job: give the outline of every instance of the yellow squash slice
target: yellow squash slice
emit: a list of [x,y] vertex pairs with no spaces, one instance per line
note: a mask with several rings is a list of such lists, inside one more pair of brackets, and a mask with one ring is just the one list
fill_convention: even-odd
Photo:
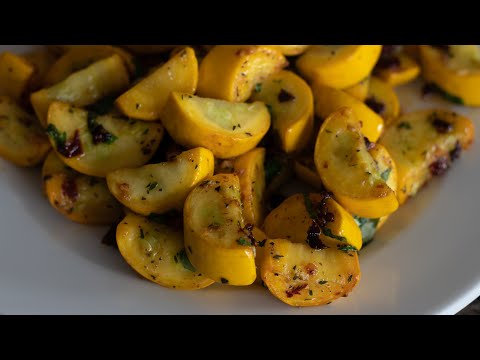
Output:
[[66,164],[83,174],[105,178],[108,173],[118,169],[139,167],[147,163],[155,153],[162,139],[164,130],[161,124],[152,122],[144,122],[128,119],[111,114],[101,115],[78,108],[63,102],[53,102],[48,113],[48,122],[47,131],[52,145],[57,153]]
[[308,84],[301,78],[297,75],[289,71],[282,71],[273,75],[256,86],[252,98],[255,101],[263,101],[269,108],[272,118],[272,126],[278,135],[280,140],[282,150],[287,153],[297,152],[302,150],[308,143],[311,138],[313,131],[313,97],[312,92]]
[[141,216],[129,213],[117,226],[116,237],[118,248],[124,259],[135,271],[148,280],[164,287],[182,290],[194,290],[201,289],[213,284],[213,281],[194,269],[187,256],[188,251],[184,246],[182,229],[174,228],[165,224],[157,223]]
[[213,175],[214,165],[213,154],[206,148],[196,148],[184,152],[168,162],[146,165],[142,167],[133,169],[120,169],[112,172],[107,175],[108,186],[113,195],[124,205],[138,214],[149,215],[153,213],[161,214],[173,209],[182,210],[185,199],[192,189],[207,177]]
[[460,154],[461,150],[469,147],[474,138],[474,126],[471,120],[454,112],[443,110],[424,110],[402,115],[387,129],[380,142],[388,151],[396,163],[398,174],[398,189],[397,194],[400,205],[404,203],[409,197],[413,197],[424,184],[435,175],[442,175],[450,167],[451,161],[456,159]]
[[271,75],[279,71],[288,65],[288,62],[281,52],[272,48],[264,46],[246,45],[218,45],[211,49],[200,65],[199,74],[198,95],[204,97],[213,98],[236,102],[244,102],[250,97],[256,85]]
[[324,186],[334,194],[336,200],[351,213],[365,218],[379,218],[393,213],[398,207],[398,203],[395,193],[382,178],[377,166],[374,160],[367,150],[366,142],[361,132],[361,126],[359,120],[350,108],[342,108],[325,120],[318,135],[315,148],[314,159],[317,170]]
[[190,250],[187,254],[194,267],[203,274],[219,283],[240,286],[252,284],[256,280],[255,257],[255,249],[246,233],[241,200],[239,178],[234,174],[220,174],[208,178],[198,185],[189,195],[184,205],[184,225],[185,245]]
[[129,80],[129,76],[123,61],[119,55],[116,54],[96,62],[84,69],[74,73],[69,76],[61,82],[51,87],[37,91],[31,95],[31,102],[42,125],[46,126],[47,115],[50,104],[55,101],[60,101],[81,107],[93,104],[99,100],[106,96],[111,95],[123,90],[128,86]]
[[338,89],[344,89],[352,86],[358,83],[364,79],[370,74],[380,55],[382,47],[381,45],[313,45],[297,60],[296,65],[300,72],[304,76],[311,82],[317,82],[324,85]]
[[109,225],[116,222],[121,219],[123,212],[121,205],[117,202],[108,189],[105,179],[83,175],[66,166],[58,157],[55,152],[51,151],[44,163],[42,170],[43,186],[48,199],[51,205],[60,213],[72,221],[83,224],[96,225]]
[[221,100],[202,98],[188,94],[174,92],[169,96],[162,118],[162,122],[170,136],[179,144],[188,147],[204,147],[210,149],[216,158],[224,159],[241,155],[256,147],[267,132],[270,126],[270,116],[266,106],[260,102],[255,102],[250,104],[229,102]]
[[117,107],[127,116],[137,119],[148,121],[158,120],[164,108],[168,98],[171,92],[176,91],[188,94],[194,94],[197,86],[198,76],[198,65],[194,50],[190,47],[186,47],[167,62],[119,97],[116,101]]
[[47,137],[43,129],[36,118],[25,111],[11,98],[5,96],[0,96],[0,156],[13,163],[19,166],[35,166],[43,161],[51,147]]

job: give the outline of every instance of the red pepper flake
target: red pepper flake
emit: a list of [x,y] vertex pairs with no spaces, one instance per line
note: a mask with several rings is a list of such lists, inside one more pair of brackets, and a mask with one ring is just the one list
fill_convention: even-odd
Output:
[[304,289],[309,285],[307,284],[302,284],[304,285],[300,285],[293,287],[293,288],[286,291],[286,294],[289,299],[295,295],[300,295],[300,291]]
[[76,129],[73,138],[67,142],[62,146],[57,148],[57,151],[63,156],[67,158],[71,158],[77,156],[83,155],[83,151],[82,146],[80,139],[80,134],[78,129]]
[[434,176],[441,176],[445,174],[449,168],[450,165],[448,159],[445,157],[441,157],[436,161],[429,166],[430,173]]
[[280,103],[287,102],[294,100],[295,100],[295,96],[290,93],[284,89],[283,88],[280,91],[279,95],[278,93],[278,100]]
[[364,137],[364,141],[367,149],[369,151],[373,149],[374,147],[375,149],[375,143],[370,141],[367,137]]
[[63,181],[62,186],[62,193],[73,201],[75,201],[78,197],[78,190],[76,184],[75,179],[71,178],[72,177],[68,177]]
[[450,123],[444,120],[437,117],[435,117],[432,122],[432,124],[436,130],[439,134],[445,134],[450,132],[453,131],[453,125]]

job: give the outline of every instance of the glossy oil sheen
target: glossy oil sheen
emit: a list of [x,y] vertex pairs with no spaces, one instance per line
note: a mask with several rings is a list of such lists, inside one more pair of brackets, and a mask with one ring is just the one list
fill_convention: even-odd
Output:
[[[343,298],[327,306],[298,309],[283,304],[259,286],[238,288],[215,285],[201,291],[191,292],[169,290],[139,278],[124,261],[116,250],[101,244],[101,239],[107,228],[85,226],[72,223],[60,216],[48,203],[42,194],[40,169],[19,169],[0,158],[0,313],[7,314],[301,314],[454,314],[480,295],[480,265],[478,261],[480,250],[480,229],[478,222],[480,211],[480,200],[476,186],[480,183],[480,147],[477,130],[476,142],[442,179],[434,179],[414,200],[406,203],[379,232],[375,240],[362,251],[360,257],[362,279],[347,299]],[[454,106],[430,94],[424,102],[420,96],[420,84],[416,83],[397,89],[404,111],[433,107],[450,108],[470,117],[480,127],[480,110]],[[31,47],[0,46],[0,52],[7,49],[18,53]]]

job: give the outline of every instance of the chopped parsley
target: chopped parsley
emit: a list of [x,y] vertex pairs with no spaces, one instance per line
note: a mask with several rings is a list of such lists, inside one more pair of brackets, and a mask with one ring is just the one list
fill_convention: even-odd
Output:
[[306,209],[311,219],[315,220],[317,219],[317,215],[313,207],[313,204],[308,194],[307,193],[303,193],[304,201]]
[[185,250],[186,249],[182,249],[179,253],[176,254],[176,256],[185,269],[190,271],[195,272],[196,270],[191,263],[189,259]]
[[390,174],[392,170],[392,168],[389,168],[387,169],[383,172],[381,173],[381,177],[383,181],[387,182],[389,178]]
[[100,115],[95,112],[89,111],[87,118],[88,130],[92,136],[92,140],[95,145],[100,143],[111,144],[115,142],[119,138],[106,130],[102,125],[98,123],[96,119]]
[[48,136],[54,141],[57,148],[57,149],[62,148],[65,146],[66,140],[66,132],[60,133],[54,124],[49,124],[46,130]]
[[332,233],[330,229],[328,228],[323,228],[322,231],[324,235],[329,237],[343,242],[347,242],[347,239],[345,237],[336,235]]
[[363,246],[364,246],[371,242],[373,239],[376,232],[379,221],[379,219],[371,219],[355,216],[354,215],[354,219],[360,229],[362,234],[362,238]]
[[346,252],[350,251],[354,251],[357,252],[358,250],[357,248],[351,245],[345,245],[339,248],[339,250]]
[[156,182],[149,182],[151,183],[147,184],[146,188],[147,190],[147,194],[148,194],[158,186],[158,183]]
[[408,122],[402,122],[397,125],[398,130],[399,129],[405,129],[410,130],[412,128],[410,123]]
[[240,245],[245,246],[249,246],[251,245],[251,241],[249,241],[249,240],[242,237],[236,241]]

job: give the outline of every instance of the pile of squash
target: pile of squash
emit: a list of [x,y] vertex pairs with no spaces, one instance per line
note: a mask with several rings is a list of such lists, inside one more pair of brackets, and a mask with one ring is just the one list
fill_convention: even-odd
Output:
[[[100,45],[64,45],[38,49],[26,55],[0,54],[0,156],[20,166],[42,166],[43,189],[52,207],[67,218],[80,224],[116,225],[116,243],[126,262],[143,277],[162,286],[177,289],[201,289],[216,283],[234,286],[261,284],[280,300],[292,306],[319,306],[348,295],[361,279],[358,253],[393,212],[434,176],[442,175],[474,139],[474,125],[469,119],[442,108],[402,114],[394,87],[415,80],[421,73],[430,86],[445,97],[467,105],[480,105],[480,51],[476,45],[409,46],[375,45],[225,45],[207,46],[127,45],[120,47]],[[313,190],[282,197],[281,188],[295,175]]]

